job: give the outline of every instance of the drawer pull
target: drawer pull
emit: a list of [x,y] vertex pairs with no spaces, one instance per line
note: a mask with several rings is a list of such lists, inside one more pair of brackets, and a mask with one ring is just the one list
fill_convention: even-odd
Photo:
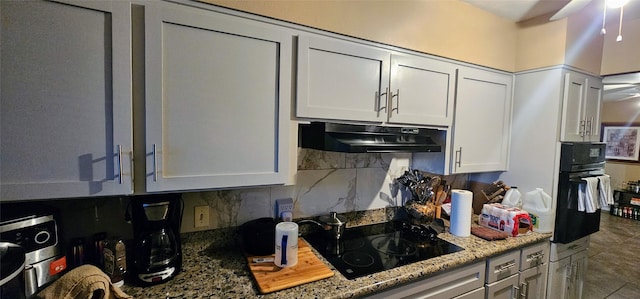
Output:
[[535,262],[537,266],[538,265],[542,263],[542,260],[544,256],[543,252],[537,252],[533,254],[527,256],[527,262]]
[[516,266],[516,263],[514,262],[510,262],[508,263],[502,264],[498,266],[497,267],[496,273],[500,273],[504,271],[506,271]]

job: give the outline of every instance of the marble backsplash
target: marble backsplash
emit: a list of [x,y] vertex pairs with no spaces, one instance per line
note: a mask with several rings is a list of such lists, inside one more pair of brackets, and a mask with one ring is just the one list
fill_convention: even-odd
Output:
[[[393,181],[411,167],[427,171],[431,165],[442,163],[438,155],[413,155],[409,153],[379,153],[361,154],[329,152],[306,149],[298,149],[298,170],[294,184],[286,186],[272,186],[183,193],[184,209],[181,232],[206,231],[239,226],[247,221],[262,217],[275,217],[275,200],[282,198],[292,198],[294,202],[294,219],[313,217],[326,214],[333,211],[355,215],[349,222],[357,223],[366,219],[355,219],[363,215],[360,211],[374,212],[402,205],[408,198],[408,194]],[[105,232],[109,235],[119,235],[125,238],[132,238],[132,226],[124,219],[130,198],[124,197],[108,197],[49,200],[37,203],[52,206],[60,211],[60,226],[64,232],[64,238],[68,240],[79,237],[87,237],[99,232]],[[210,216],[209,226],[194,228],[194,207],[203,205],[209,206]],[[453,175],[442,177],[454,188],[467,188],[468,175]]]
[[[182,231],[186,232],[224,228],[238,226],[247,221],[262,217],[275,217],[274,209],[276,200],[282,198],[292,198],[294,203],[294,219],[312,217],[327,214],[331,211],[342,213],[371,210],[400,206],[408,199],[408,193],[401,190],[395,180],[411,167],[412,153],[371,153],[363,154],[330,152],[299,148],[298,153],[298,168],[295,185],[186,193],[182,195],[185,203],[185,212],[183,219]],[[210,227],[193,228],[194,206],[208,205],[210,209]],[[467,175],[454,175],[443,178],[455,188],[466,188]]]

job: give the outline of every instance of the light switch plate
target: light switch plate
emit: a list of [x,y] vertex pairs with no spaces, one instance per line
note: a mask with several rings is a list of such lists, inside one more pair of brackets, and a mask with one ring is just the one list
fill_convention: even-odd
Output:
[[208,227],[209,225],[209,206],[197,206],[195,207],[194,218],[194,226],[195,228],[204,227]]

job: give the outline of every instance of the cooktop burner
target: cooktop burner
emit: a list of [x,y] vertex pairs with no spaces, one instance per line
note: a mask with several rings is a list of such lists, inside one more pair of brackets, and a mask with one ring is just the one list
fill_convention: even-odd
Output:
[[324,231],[315,232],[304,236],[308,243],[321,253],[330,263],[348,279],[352,279],[389,269],[439,256],[464,250],[460,247],[438,238],[434,233],[430,233],[425,227],[412,225],[399,221],[356,227],[346,229],[340,241],[329,240]]

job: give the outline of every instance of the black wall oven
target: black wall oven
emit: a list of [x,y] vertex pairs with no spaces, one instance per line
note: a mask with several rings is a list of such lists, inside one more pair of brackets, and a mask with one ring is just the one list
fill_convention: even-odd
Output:
[[563,142],[561,145],[560,168],[556,206],[556,212],[554,233],[552,242],[566,244],[599,231],[601,210],[597,209],[594,213],[588,213],[585,211],[579,211],[578,206],[580,187],[587,183],[583,179],[589,177],[594,177],[604,175],[605,155],[605,143],[577,142]]

